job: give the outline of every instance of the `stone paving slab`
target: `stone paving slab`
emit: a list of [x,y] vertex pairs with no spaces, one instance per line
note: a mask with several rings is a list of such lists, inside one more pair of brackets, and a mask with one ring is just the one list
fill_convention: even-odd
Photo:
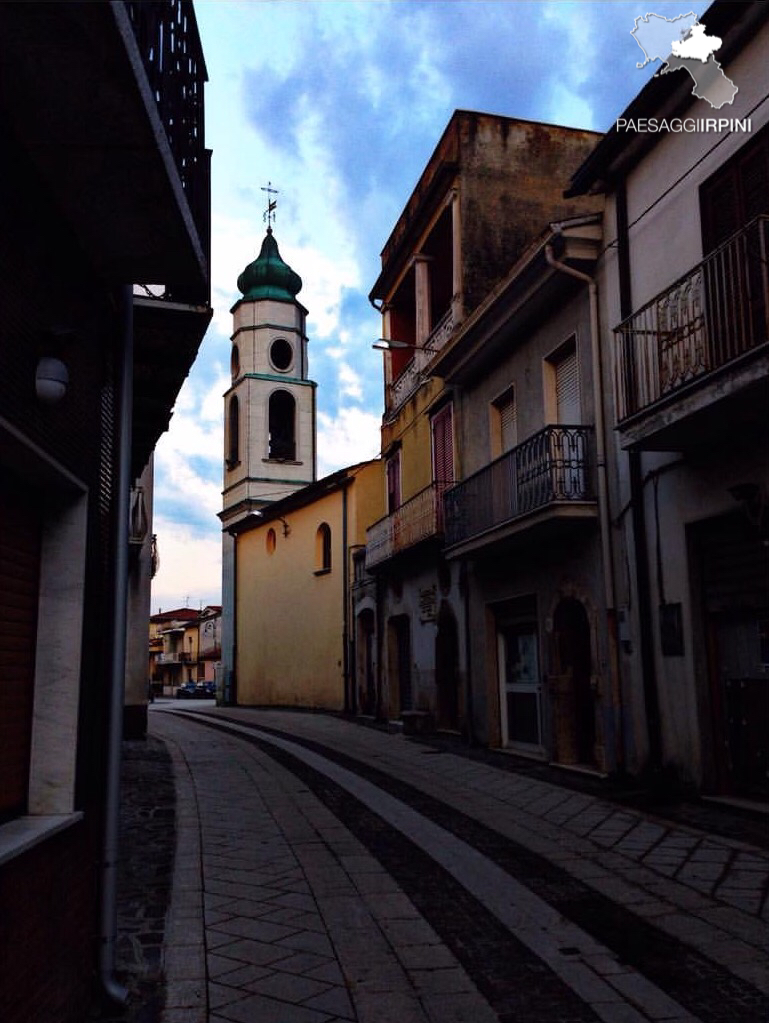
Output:
[[[490,1023],[497,1017],[460,964],[386,870],[297,777],[259,750],[198,726],[193,739],[183,723],[163,714],[157,728],[173,748],[175,734],[194,768],[196,808],[189,821],[200,821],[201,843],[185,851],[179,867],[179,912],[193,915],[197,856],[207,896],[208,984],[205,1009],[210,1020],[270,1020],[276,1003],[289,1006],[296,1020],[448,1021]],[[764,850],[603,803],[598,799],[447,754],[425,757],[421,744],[324,716],[228,709],[209,716],[235,717],[321,744],[388,773],[551,860],[595,890],[661,928],[761,990],[768,991],[766,905],[769,858]],[[426,819],[395,800],[384,816],[457,876],[517,934],[607,1023],[658,1019],[696,1023],[696,1016],[576,928],[550,916],[548,907],[478,862],[473,851]],[[237,780],[227,791],[254,792],[247,815],[233,815],[211,762],[225,762]],[[361,798],[367,783],[321,758],[314,765]],[[199,1010],[181,975],[171,993]],[[270,962],[254,962],[268,953],[237,942],[253,940],[272,950]],[[182,1006],[167,1003],[165,1023],[175,1023]],[[380,815],[389,798],[378,789],[373,801]],[[171,913],[168,933],[182,938]],[[202,1023],[206,1015],[185,1018],[185,1023]],[[291,753],[312,762],[301,747]],[[578,961],[561,953],[579,951]]]
[[[389,1023],[426,1023],[437,1019],[490,1023],[497,1018],[464,970],[384,869],[297,779],[255,748],[211,732],[189,734],[187,723],[158,717],[157,730],[174,752],[176,772],[187,777],[180,785],[180,805],[194,793],[200,824],[197,872],[186,854],[179,895],[186,900],[197,891],[207,953],[206,1019],[266,1023],[327,1023],[356,1020]],[[165,1023],[171,1023],[180,1009],[201,1010],[200,988],[185,987],[179,946],[169,946],[165,953],[169,979]],[[458,1002],[450,1013],[441,1002],[448,994],[438,981],[434,990],[424,983],[425,973],[451,973]],[[191,839],[183,827],[177,837],[180,849]],[[172,902],[169,933],[175,933]]]
[[[217,715],[285,731],[301,739],[328,744],[333,749],[392,774],[495,828],[503,821],[505,833],[543,855],[556,857],[563,852],[563,828],[550,820],[548,815],[569,804],[557,800],[566,791],[549,783],[526,777],[510,779],[509,773],[485,764],[467,764],[461,757],[448,753],[426,758],[419,742],[357,726],[333,716],[302,714],[283,711],[222,708],[213,712]],[[712,901],[698,904],[702,909],[721,903],[766,920],[769,889],[769,853],[765,850],[655,818],[639,811],[621,810],[597,798],[576,794],[582,808],[562,826],[580,836],[584,844],[577,847],[583,857],[605,864],[610,853],[628,865],[640,864],[661,878],[674,878],[680,891],[708,895]],[[633,835],[648,835],[659,828],[661,834],[650,849],[644,841],[633,843]],[[743,857],[748,857],[749,873],[743,866]]]

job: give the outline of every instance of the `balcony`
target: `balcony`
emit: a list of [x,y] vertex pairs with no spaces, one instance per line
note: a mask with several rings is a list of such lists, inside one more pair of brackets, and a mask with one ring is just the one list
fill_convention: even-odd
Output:
[[723,429],[723,417],[728,402],[739,420],[763,418],[765,381],[769,364],[767,311],[769,307],[769,216],[758,217],[680,279],[615,328],[617,418],[624,446],[670,451],[704,441]]
[[433,483],[404,503],[394,512],[375,523],[367,529],[365,567],[369,569],[390,559],[427,539],[441,535],[443,531],[442,497],[447,485],[443,483]]
[[161,665],[163,664],[168,665],[192,663],[193,659],[192,655],[188,652],[181,651],[181,652],[160,653],[157,657],[156,664]]
[[[210,152],[205,149],[204,120],[204,84],[208,77],[193,7],[189,0],[169,0],[165,3],[150,3],[127,0],[126,9],[173,158],[208,264],[210,260]],[[199,289],[191,295],[178,284],[168,288],[164,296],[170,301],[208,304],[210,288],[202,296]]]
[[472,547],[516,533],[547,520],[596,518],[593,471],[593,426],[550,426],[545,428],[445,493],[444,499],[445,537],[447,549],[472,543]]
[[416,389],[424,378],[424,372],[434,356],[444,348],[455,327],[454,310],[450,307],[432,330],[424,344],[415,348],[414,356],[397,378],[386,387],[385,403],[386,413],[394,413]]

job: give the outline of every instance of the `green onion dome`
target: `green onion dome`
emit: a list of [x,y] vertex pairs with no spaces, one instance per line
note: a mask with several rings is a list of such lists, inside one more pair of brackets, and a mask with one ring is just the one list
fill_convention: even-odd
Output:
[[237,279],[237,286],[245,300],[270,299],[282,301],[293,301],[302,287],[302,279],[282,259],[270,227],[269,226],[259,254],[256,260],[247,266]]

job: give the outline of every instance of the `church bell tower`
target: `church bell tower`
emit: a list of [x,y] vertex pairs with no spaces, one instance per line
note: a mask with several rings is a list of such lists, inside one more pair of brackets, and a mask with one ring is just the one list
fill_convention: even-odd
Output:
[[316,384],[308,378],[306,321],[307,310],[297,299],[303,280],[281,258],[271,225],[274,202],[270,201],[265,216],[268,226],[258,257],[243,270],[236,283],[242,296],[232,308],[231,385],[224,395],[224,448],[222,526],[222,654],[219,698],[226,704],[236,701],[234,670],[235,607],[235,537],[229,531],[238,521],[316,480]]
[[227,527],[242,517],[316,480],[316,424],[315,383],[308,378],[306,322],[307,309],[295,298],[302,286],[301,278],[282,259],[270,225],[258,257],[240,273],[237,284],[242,296],[231,309],[234,318],[231,354],[232,385],[225,395],[224,450],[224,480],[222,520]]

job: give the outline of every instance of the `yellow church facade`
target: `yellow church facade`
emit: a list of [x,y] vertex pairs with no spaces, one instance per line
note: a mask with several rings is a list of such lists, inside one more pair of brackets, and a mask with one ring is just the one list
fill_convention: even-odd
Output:
[[236,702],[240,705],[298,706],[339,711],[350,710],[355,706],[356,664],[352,618],[353,555],[366,544],[366,526],[384,514],[384,481],[382,463],[377,459],[342,469],[252,513],[229,528],[234,540],[235,583],[234,664]]

